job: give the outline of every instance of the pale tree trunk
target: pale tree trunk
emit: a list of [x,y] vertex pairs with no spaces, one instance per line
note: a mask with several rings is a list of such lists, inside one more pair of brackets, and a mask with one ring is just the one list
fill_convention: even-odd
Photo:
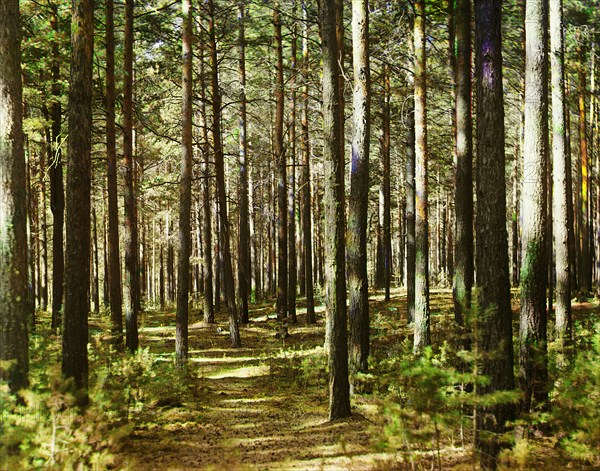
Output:
[[349,324],[350,368],[352,375],[360,371],[366,371],[368,367],[369,343],[369,316],[367,260],[367,242],[369,171],[370,109],[369,20],[368,0],[352,0],[352,38],[354,71],[353,114],[351,182],[348,219],[347,250],[349,302]]
[[[291,26],[291,32],[290,85],[290,120],[289,129],[290,157],[289,161],[290,169],[288,177],[288,239],[288,273],[287,304],[288,314],[292,323],[297,323],[296,305],[297,287],[297,280],[298,276],[297,269],[296,232],[296,205],[295,201],[296,171],[296,77],[297,29],[295,23]],[[296,2],[294,1],[292,7],[292,16],[296,17]]]
[[415,131],[414,108],[414,100],[409,107],[407,114],[406,124],[406,149],[405,153],[406,167],[406,180],[405,184],[406,192],[406,268],[407,302],[407,323],[410,324],[414,322],[415,316],[415,272],[416,256],[415,233],[415,205],[416,201],[415,192]]
[[26,201],[26,173],[22,123],[22,92],[19,11],[19,0],[6,0],[0,3],[0,184],[2,189],[0,193],[0,361],[13,361],[9,368],[0,369],[0,379],[6,380],[13,394],[28,386],[28,345],[27,322],[33,314],[32,305],[28,302],[27,270]]
[[68,123],[67,187],[66,210],[65,305],[64,309],[62,349],[62,372],[65,377],[73,378],[75,386],[79,388],[87,388],[88,378],[88,357],[87,353],[88,333],[90,262],[90,222],[91,172],[92,120],[92,67],[94,34],[93,11],[93,0],[77,0],[73,2],[72,24],[79,26],[72,30],[71,45],[71,64],[69,102],[77,106],[69,106]]
[[572,221],[570,221],[568,212],[569,198],[567,187],[569,180],[567,176],[571,171],[567,157],[565,108],[564,57],[563,0],[550,1],[550,27],[552,90],[552,151],[554,188],[553,199],[553,225],[556,266],[556,302],[555,313],[556,321],[555,325],[556,335],[562,341],[571,337],[571,298],[569,236],[572,231]]
[[336,37],[336,11],[339,7],[340,0],[320,3],[320,11],[323,63],[323,131],[324,143],[323,152],[325,172],[325,192],[324,196],[325,210],[326,298],[327,309],[326,338],[328,338],[329,400],[329,419],[333,420],[350,416],[348,365],[345,260],[345,241],[343,173],[344,162],[342,156],[340,136],[341,117],[339,98],[339,80],[338,51]]
[[426,109],[426,63],[425,0],[416,0],[415,5],[414,34],[414,41],[415,59],[414,63],[415,107],[415,187],[416,191],[415,218],[416,261],[415,268],[415,308],[414,331],[414,352],[421,352],[430,342],[429,278],[429,242],[428,219],[428,159]]
[[[483,394],[514,389],[513,354],[508,256],[508,239],[506,225],[505,143],[502,77],[501,30],[502,1],[494,0],[479,0],[474,3],[476,47],[475,63],[477,90],[477,152],[476,265],[478,296],[478,321],[473,343],[481,356],[481,374],[490,378],[485,386],[477,386],[477,394]],[[506,422],[514,418],[514,406],[509,404],[478,408],[476,414],[478,430],[474,441],[482,468],[495,468],[500,446],[498,434],[504,433]]]
[[188,326],[190,278],[189,276],[191,249],[191,193],[193,145],[192,75],[192,37],[193,33],[192,24],[192,0],[182,0],[182,7],[182,59],[183,63],[182,72],[182,140],[181,173],[179,197],[179,246],[177,275],[178,279],[177,288],[176,333],[176,362],[181,363],[188,358]]
[[546,292],[548,276],[547,251],[547,174],[548,144],[547,27],[548,1],[527,0],[526,5],[526,49],[525,76],[524,169],[522,207],[523,220],[522,229],[523,259],[521,273],[521,304],[519,336],[520,340],[519,363],[519,382],[524,394],[523,401],[523,410],[528,412],[535,403],[543,403],[547,397],[547,384]]

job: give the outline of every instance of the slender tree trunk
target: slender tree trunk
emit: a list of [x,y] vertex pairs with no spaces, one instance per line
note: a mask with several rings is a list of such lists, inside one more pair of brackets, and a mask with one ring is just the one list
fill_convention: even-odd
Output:
[[550,25],[552,92],[552,148],[554,189],[553,196],[554,213],[553,224],[556,264],[556,304],[555,313],[556,319],[555,328],[557,337],[563,341],[570,338],[571,332],[571,301],[569,235],[572,231],[572,223],[569,219],[568,208],[570,203],[567,188],[571,171],[567,154],[566,136],[564,63],[563,0],[550,2]]
[[99,259],[97,227],[97,223],[96,212],[95,208],[92,209],[93,233],[93,257],[94,261],[93,284],[93,293],[94,313],[98,314],[100,306],[99,295]]
[[106,0],[106,131],[107,153],[107,176],[108,210],[109,287],[110,291],[111,327],[114,344],[119,352],[123,347],[123,324],[121,272],[119,238],[119,217],[117,179],[116,143],[115,120],[115,62],[114,15],[114,0]]
[[[478,322],[474,343],[482,358],[481,373],[490,379],[486,386],[478,386],[477,393],[482,394],[514,389],[513,355],[506,219],[505,147],[502,75],[501,30],[502,2],[495,0],[479,0],[474,3],[475,12],[477,107],[477,171],[476,266],[478,294]],[[477,431],[475,444],[482,468],[495,468],[497,456],[501,446],[498,435],[504,432],[506,422],[514,418],[514,405],[504,404],[481,408],[477,412]]]
[[274,144],[275,157],[277,168],[277,249],[278,258],[277,273],[277,316],[280,321],[287,316],[287,288],[288,280],[287,233],[287,164],[283,141],[284,111],[283,49],[281,28],[280,9],[280,3],[276,2],[273,11],[273,18],[276,54],[275,111]]
[[126,347],[131,352],[137,350],[139,345],[137,320],[136,297],[139,290],[137,273],[138,265],[137,221],[135,204],[134,181],[133,134],[133,12],[134,4],[133,0],[125,0],[124,66],[123,116],[124,140],[123,158],[124,174],[124,205],[125,209],[124,234],[125,256],[125,272],[124,293],[126,325]]
[[[288,296],[287,303],[288,315],[292,323],[297,323],[296,308],[297,284],[298,275],[297,270],[296,233],[296,208],[295,197],[296,175],[296,72],[297,36],[297,31],[295,23],[292,26],[290,70],[290,120],[289,129],[290,157],[289,161],[290,169],[288,177],[288,199],[287,203],[288,213],[288,282],[287,294]],[[296,17],[296,2],[294,1],[292,7],[292,16]]]
[[413,102],[409,108],[407,113],[406,126],[406,152],[405,156],[406,164],[406,181],[405,185],[406,191],[406,253],[407,260],[406,264],[407,294],[407,323],[412,324],[415,319],[415,280],[416,254],[415,231],[415,205],[416,201],[415,188],[415,120]]
[[58,23],[58,6],[52,5],[51,25],[54,36],[52,44],[52,64],[51,68],[52,80],[52,102],[51,106],[52,134],[52,157],[49,163],[51,203],[51,209],[53,216],[53,255],[52,278],[52,329],[58,329],[61,325],[61,315],[63,303],[64,287],[64,218],[65,202],[63,176],[61,123],[62,115],[61,107],[60,64],[62,60],[59,43],[60,33]]
[[229,314],[229,323],[231,344],[233,348],[241,346],[235,297],[235,287],[231,257],[230,240],[230,230],[227,212],[227,201],[225,184],[224,157],[221,139],[221,97],[219,88],[218,77],[217,47],[215,33],[215,13],[213,0],[208,0],[209,18],[209,38],[211,62],[211,79],[213,114],[213,135],[217,190],[219,206],[220,242],[223,264],[225,299]]
[[73,378],[75,386],[79,388],[87,388],[88,378],[88,360],[87,351],[88,335],[90,249],[91,151],[92,141],[92,69],[94,30],[93,15],[93,0],[73,0],[72,24],[78,26],[72,29],[71,46],[71,64],[69,102],[78,105],[69,107],[69,131],[67,164],[66,239],[65,292],[65,306],[63,324],[62,372],[64,376]]
[[426,80],[426,61],[425,10],[425,4],[424,0],[415,1],[414,38],[415,59],[414,63],[415,101],[415,184],[416,191],[415,220],[416,259],[415,270],[415,307],[414,330],[414,349],[417,353],[430,343],[429,281],[429,242],[428,219],[428,151],[427,146],[426,95],[427,91]]
[[2,190],[0,194],[0,362],[12,362],[9,367],[0,369],[0,379],[7,381],[11,391],[15,393],[28,386],[28,344],[27,323],[33,314],[33,310],[28,298],[27,278],[28,274],[27,261],[26,164],[23,144],[22,113],[22,93],[19,6],[18,0],[6,0],[0,3],[0,182]]
[[193,124],[192,95],[192,33],[192,0],[182,0],[182,22],[183,26],[182,37],[182,143],[181,174],[179,198],[179,237],[178,270],[176,322],[176,362],[181,363],[187,359],[188,353],[188,325],[190,277],[189,278],[191,247],[191,192],[193,145],[193,139],[192,128]]
[[515,142],[515,146],[513,172],[513,186],[512,201],[513,211],[511,225],[511,249],[512,271],[512,283],[515,287],[519,285],[519,272],[520,268],[519,263],[519,242],[520,200],[520,194],[519,189],[520,185],[519,172],[519,161],[521,156],[520,141],[521,130]]
[[249,294],[251,287],[250,229],[249,224],[248,181],[248,148],[246,136],[247,131],[246,112],[246,74],[244,16],[245,2],[241,1],[238,6],[239,38],[239,68],[240,90],[239,133],[239,234],[238,255],[239,259],[238,266],[238,274],[239,294],[241,302],[241,322],[245,324],[249,323],[248,302]]
[[45,157],[51,157],[43,152],[40,155],[40,200],[41,206],[40,210],[41,224],[41,269],[43,273],[41,292],[41,307],[42,311],[46,312],[48,307],[48,240],[47,234],[46,197],[46,182],[45,175],[47,163]]
[[352,0],[352,36],[354,81],[353,104],[353,123],[351,177],[351,184],[349,204],[347,244],[347,263],[349,298],[349,324],[350,370],[352,375],[359,371],[365,372],[368,367],[369,345],[369,318],[367,256],[367,242],[369,171],[370,109],[370,72],[369,49],[369,13],[368,0]]
[[381,231],[381,273],[386,302],[390,300],[391,268],[392,261],[391,240],[391,195],[390,184],[391,180],[390,157],[390,98],[391,90],[390,86],[389,67],[384,65],[383,80],[384,91],[383,98],[383,113],[381,137],[381,163],[382,179],[380,189],[380,208],[382,212],[380,217]]
[[316,321],[314,307],[313,264],[313,240],[311,226],[311,208],[312,204],[311,197],[310,149],[309,132],[309,72],[308,74],[309,60],[308,37],[310,32],[309,28],[307,6],[306,2],[302,3],[304,25],[302,77],[303,81],[302,102],[302,119],[301,123],[302,131],[302,137],[301,141],[303,166],[302,167],[302,213],[303,251],[305,270],[305,289],[307,309],[307,323],[313,325]]
[[458,0],[456,11],[456,25],[458,53],[456,71],[456,119],[455,190],[454,194],[456,215],[454,281],[453,289],[454,293],[455,320],[460,325],[464,325],[471,306],[471,293],[473,282],[473,196],[472,163],[473,156],[471,102],[471,0]]
[[329,411],[330,420],[346,417],[350,415],[346,302],[344,207],[343,172],[344,162],[342,157],[340,136],[341,116],[339,108],[339,82],[338,51],[335,32],[336,18],[336,8],[340,2],[335,0],[331,2],[321,2],[320,9],[323,62],[323,101],[325,186],[325,231],[326,251],[327,315],[326,336],[328,340],[329,388],[330,392]]

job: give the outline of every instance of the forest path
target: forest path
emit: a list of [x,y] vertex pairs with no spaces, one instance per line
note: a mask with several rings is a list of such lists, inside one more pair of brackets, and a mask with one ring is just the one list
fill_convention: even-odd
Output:
[[[299,322],[288,326],[290,337],[284,340],[276,339],[274,334],[280,327],[270,306],[251,312],[251,323],[241,328],[243,348],[229,349],[229,335],[217,329],[228,327],[224,315],[217,316],[217,324],[208,325],[200,323],[190,325],[190,351],[189,374],[195,383],[193,397],[182,402],[165,397],[153,411],[152,422],[135,420],[136,425],[125,451],[132,470],[341,470],[390,469],[383,463],[393,456],[373,453],[371,438],[372,422],[364,416],[375,407],[364,404],[354,408],[354,415],[349,419],[332,423],[327,421],[328,405],[327,380],[323,375],[322,343],[324,335],[322,315],[316,326],[306,326],[303,311],[299,311]],[[157,355],[171,353],[174,348],[174,312],[147,315],[141,333],[141,345],[150,345],[150,350]]]

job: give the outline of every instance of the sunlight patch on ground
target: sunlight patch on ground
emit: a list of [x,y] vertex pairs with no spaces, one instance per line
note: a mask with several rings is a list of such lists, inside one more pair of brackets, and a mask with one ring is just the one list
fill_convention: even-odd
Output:
[[271,397],[250,398],[226,399],[221,401],[222,404],[236,404],[240,403],[244,404],[263,403],[279,401],[283,401],[288,398],[281,396],[269,396]]
[[[195,357],[189,359],[190,362],[202,364],[228,364],[246,362],[259,361],[262,359],[258,357],[224,357],[220,358],[214,357]],[[202,351],[197,353],[203,353]]]
[[144,333],[150,333],[167,332],[174,331],[174,326],[157,326],[155,327],[143,327],[139,328],[139,332]]
[[207,379],[239,378],[248,378],[260,376],[264,376],[269,375],[270,369],[268,365],[260,365],[256,366],[250,366],[232,369],[225,369],[212,374],[206,376]]

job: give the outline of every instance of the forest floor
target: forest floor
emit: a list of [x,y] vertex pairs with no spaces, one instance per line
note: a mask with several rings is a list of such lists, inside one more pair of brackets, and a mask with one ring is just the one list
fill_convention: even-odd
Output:
[[[376,394],[357,394],[353,396],[353,415],[350,419],[333,422],[327,421],[328,395],[323,346],[324,330],[323,307],[317,308],[318,324],[306,326],[304,309],[298,308],[298,324],[288,324],[290,338],[277,340],[275,334],[282,326],[276,319],[273,304],[251,306],[250,324],[241,327],[242,348],[230,349],[226,314],[217,314],[217,323],[208,325],[196,321],[200,313],[192,317],[189,333],[190,356],[186,374],[188,384],[184,395],[176,385],[166,388],[160,397],[142,411],[132,415],[133,430],[121,452],[117,456],[117,467],[138,470],[367,470],[420,469],[437,469],[476,469],[471,449],[455,443],[442,445],[436,458],[430,450],[418,450],[408,455],[382,446],[385,422],[382,416],[383,402]],[[399,345],[411,336],[405,320],[405,293],[393,291],[391,303],[383,303],[381,296],[371,296],[372,320],[378,324],[372,335],[372,349],[380,358],[400,350]],[[148,311],[143,315],[139,343],[148,349],[153,357],[173,362],[175,312]],[[450,321],[451,291],[437,290],[431,294],[432,342],[442,344],[445,334],[445,326]],[[529,456],[527,469],[561,469],[560,459],[552,444],[538,441],[538,450]],[[576,309],[590,311],[590,305],[577,305]]]

